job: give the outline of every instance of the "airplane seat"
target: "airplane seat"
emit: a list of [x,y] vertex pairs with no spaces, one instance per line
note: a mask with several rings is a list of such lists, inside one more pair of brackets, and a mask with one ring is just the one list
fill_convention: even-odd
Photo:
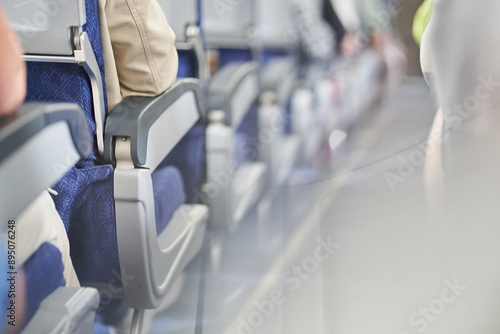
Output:
[[[257,161],[259,144],[258,137],[259,128],[258,115],[258,101],[254,101],[253,103],[249,104],[248,108],[240,123],[235,129],[234,138],[235,147],[234,152],[234,157],[236,164],[236,168],[244,164],[246,161],[253,162]],[[239,48],[223,47],[217,49],[219,70],[231,64],[239,64],[242,66],[246,63],[250,63],[254,61],[254,56],[252,50],[249,48]]]
[[234,230],[250,210],[255,206],[264,190],[267,168],[266,164],[257,160],[258,137],[254,134],[258,132],[256,115],[259,86],[256,62],[244,63],[234,62],[223,67],[213,76],[208,89],[208,95],[209,125],[207,129],[207,166],[208,182],[205,188],[211,204],[211,222],[213,227]]
[[[259,126],[258,115],[258,102],[254,102],[241,121],[241,123],[237,128],[234,135],[235,147],[235,152],[234,150],[236,165],[238,167],[242,165],[247,161],[252,162],[257,161],[258,157],[259,140],[258,139]],[[219,68],[223,68],[227,65],[234,63],[239,63],[243,64],[255,61],[253,51],[250,47],[246,48],[238,48],[224,47],[217,50],[218,54],[218,60]]]
[[[258,150],[259,152],[259,112],[258,101],[256,100],[250,105],[245,115],[236,129],[234,136],[234,141],[235,145],[234,156],[237,168],[247,162],[256,162],[259,157]],[[255,56],[254,51],[250,47],[246,48],[238,48],[225,47],[217,49],[218,55],[218,60],[219,68],[221,69],[228,65],[236,63],[243,65],[243,64],[255,61]]]
[[258,62],[254,61],[256,52],[252,47],[248,33],[252,23],[248,14],[253,6],[250,2],[243,2],[226,13],[218,12],[216,6],[202,6],[201,13],[200,27],[206,49],[215,51],[218,56],[218,68],[207,83],[207,106],[209,122],[207,130],[207,183],[204,187],[204,193],[211,206],[211,226],[216,229],[221,228],[233,231],[247,214],[256,204],[264,191],[267,168],[265,163],[258,161],[258,120],[257,110],[260,87],[259,83]]
[[[299,116],[310,113],[309,105],[302,110],[297,108],[296,99],[297,90],[299,86],[299,64],[297,54],[296,38],[290,34],[293,27],[286,0],[280,1],[256,1],[257,10],[256,23],[258,32],[257,37],[262,48],[261,57],[261,82],[262,88],[260,113],[261,128],[270,129],[273,133],[273,138],[264,150],[260,151],[261,159],[270,165],[271,183],[278,186],[284,185],[294,170],[302,155],[302,149],[306,135],[297,131],[297,126],[301,121]],[[283,17],[276,21],[275,17]]]
[[[203,42],[199,27],[201,4],[201,0],[180,1],[166,0],[157,0],[176,36],[176,46],[179,58],[178,78],[195,78],[199,80],[201,88],[204,88],[206,79],[205,58]],[[206,155],[205,151],[207,119],[203,116],[178,144],[167,158],[163,161],[162,165],[176,166],[180,171],[183,177],[187,203],[204,204],[205,198],[201,192],[202,184],[206,183]]]
[[[38,202],[40,193],[58,181],[77,160],[88,155],[91,150],[91,140],[85,117],[81,109],[73,104],[24,104],[15,114],[0,119],[0,182],[5,186],[0,193],[0,213],[7,221],[0,231],[5,241],[3,246],[17,255],[17,247],[23,247],[16,239],[17,224],[26,224],[21,214],[31,204]],[[98,291],[91,288],[65,288],[65,280],[63,274],[63,265],[59,249],[46,241],[33,251],[22,265],[25,275],[26,301],[17,300],[18,303],[24,303],[25,311],[23,322],[15,322],[16,327],[24,333],[61,331],[68,332],[75,328],[79,328],[90,333],[99,301]],[[18,272],[18,263],[9,264],[10,272]],[[15,221],[15,226],[6,223],[9,219]],[[28,210],[37,210],[33,207]],[[17,189],[13,194],[12,189]]]
[[[161,164],[160,167],[167,166],[174,166],[181,174],[184,185],[183,190],[186,197],[186,203],[195,204],[203,204],[203,200],[200,196],[200,190],[206,179],[206,159],[205,148],[206,126],[206,117],[202,116],[190,130],[186,134],[174,148]],[[200,73],[198,69],[202,66],[199,62],[198,58],[194,52],[187,52],[182,50],[178,52],[179,58],[179,69],[177,75],[178,79],[185,78],[196,78],[201,80]],[[206,108],[203,104],[201,108]]]
[[[80,160],[54,189],[60,194],[53,199],[67,228],[70,240],[72,260],[81,283],[99,289],[102,306],[109,305],[113,299],[122,299],[135,310],[132,328],[140,332],[144,310],[158,307],[179,274],[202,246],[208,209],[204,206],[183,204],[186,194],[180,172],[174,167],[160,164],[202,116],[202,95],[197,81],[193,79],[180,80],[168,91],[156,97],[128,97],[107,115],[103,65],[97,6],[95,1],[78,1],[52,6],[39,1],[29,1],[20,6],[6,6],[22,30],[19,35],[26,37],[26,32],[37,31],[31,38],[22,38],[29,63],[29,100],[77,102],[85,111],[95,142],[90,158]],[[50,21],[50,28],[38,31],[24,20],[27,12],[48,10],[59,12],[58,19]]]

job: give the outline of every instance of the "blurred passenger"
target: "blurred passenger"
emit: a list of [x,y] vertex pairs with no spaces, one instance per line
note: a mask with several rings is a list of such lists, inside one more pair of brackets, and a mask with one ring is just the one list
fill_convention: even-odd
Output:
[[361,29],[361,20],[357,8],[356,1],[350,0],[331,0],[332,4],[336,11],[341,21],[347,32],[353,33]]
[[322,0],[322,16],[325,21],[330,25],[333,30],[335,34],[337,45],[337,51],[340,51],[340,47],[342,44],[346,32],[344,27],[334,8],[331,0]]
[[355,2],[351,0],[330,0],[332,6],[335,10],[344,28],[345,32],[339,47],[343,54],[348,56],[352,55],[357,52],[361,48],[360,43],[358,39],[358,33],[361,27],[361,22],[357,8]]
[[301,54],[305,61],[328,61],[332,59],[335,52],[337,42],[334,31],[328,23],[323,20],[320,10],[313,5],[310,1],[292,0],[290,3],[291,13],[294,20],[297,33],[301,50]]
[[342,44],[341,48],[345,54],[351,55],[371,46],[380,51],[383,47],[387,39],[393,38],[391,26],[392,24],[393,15],[384,1],[378,0],[330,0],[337,11],[342,22],[346,29],[346,35]]
[[[487,115],[481,118],[482,122],[474,121],[476,141],[487,135],[491,135],[491,141],[498,130],[498,122],[495,118],[500,105],[500,67],[497,62],[500,57],[500,32],[496,27],[500,6],[499,2],[480,0],[472,2],[465,1],[437,0],[433,5],[431,19],[422,37],[421,52],[422,69],[429,85],[435,90],[439,105],[442,111],[441,120],[441,126],[444,131],[451,129],[463,131],[467,122],[480,115]],[[464,157],[460,156],[459,148],[450,145],[443,154],[447,159],[443,161],[443,168],[445,172],[446,180],[455,180],[457,175],[452,174],[456,169],[449,166],[462,165]],[[446,181],[446,194],[452,194],[451,188],[453,184]],[[457,29],[458,25],[463,27],[463,22],[469,22],[464,30]]]

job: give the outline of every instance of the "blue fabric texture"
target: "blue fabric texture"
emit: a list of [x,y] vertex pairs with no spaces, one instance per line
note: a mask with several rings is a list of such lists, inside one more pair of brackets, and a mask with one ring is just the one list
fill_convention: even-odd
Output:
[[25,263],[24,267],[26,279],[27,299],[28,301],[26,311],[25,324],[32,318],[42,301],[59,287],[65,286],[65,280],[63,276],[63,272],[64,268],[60,251],[54,245],[45,242]]
[[220,49],[219,52],[219,66],[222,67],[230,63],[237,62],[248,62],[253,60],[252,54],[250,49]]
[[178,51],[179,61],[178,71],[177,78],[198,78],[197,71],[197,61],[195,56],[193,52],[189,51]]
[[243,162],[256,161],[258,157],[259,149],[258,124],[258,111],[259,107],[257,102],[255,102],[246,114],[235,134],[235,150],[237,166],[240,166]]
[[[71,205],[66,209],[71,213],[68,235],[71,246],[71,257],[77,274],[81,282],[93,282],[108,283],[116,280],[115,275],[120,272],[118,256],[113,194],[113,174],[109,172],[105,166],[97,166],[89,164],[81,169],[72,170],[72,177],[69,181],[65,178],[63,186],[69,193],[67,197],[72,200]],[[60,194],[56,198],[61,196],[61,190],[57,189]]]
[[181,174],[177,168],[170,166],[169,166],[156,170],[152,175],[155,204],[155,211],[157,235],[161,234],[168,224],[176,210],[186,201],[186,195],[184,189],[184,185]]
[[[202,204],[203,200],[200,192],[201,186],[205,179],[206,169],[205,171],[206,162],[205,143],[206,125],[199,121],[184,137],[162,163],[162,166],[166,166],[171,165],[176,167],[181,173],[184,184],[184,191],[187,203],[196,204]],[[198,64],[194,52],[178,50],[179,60],[178,78],[198,78]],[[202,0],[197,0],[197,26],[201,28],[202,10]],[[203,40],[203,31],[200,31],[201,36]]]
[[201,204],[202,200],[201,201],[199,189],[205,180],[206,171],[205,170],[206,161],[205,146],[205,140],[206,126],[203,124],[197,124],[189,131],[162,163],[162,166],[172,165],[178,168],[184,181],[184,189],[188,203],[197,204]]

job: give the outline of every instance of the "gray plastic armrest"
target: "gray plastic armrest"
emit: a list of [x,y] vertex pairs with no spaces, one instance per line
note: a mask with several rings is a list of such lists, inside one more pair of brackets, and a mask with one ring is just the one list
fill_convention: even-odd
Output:
[[[178,126],[177,122],[183,122],[187,118],[196,117],[196,120],[204,117],[204,109],[202,95],[198,80],[192,79],[184,79],[178,81],[171,89],[156,97],[129,97],[125,99],[111,111],[106,121],[105,138],[105,160],[110,163],[114,161],[113,145],[115,138],[129,138],[131,142],[131,155],[134,165],[155,168],[156,162],[148,166],[148,160],[157,158],[151,156],[151,145],[154,140],[149,140],[159,131],[163,132],[166,142],[162,142],[163,147],[173,147],[182,138],[185,133],[175,133]],[[154,129],[163,122],[165,126],[173,127],[170,132],[168,128]],[[196,115],[191,115],[193,108],[185,108],[188,104],[196,108]]]
[[259,93],[258,64],[254,62],[236,63],[226,65],[214,75],[208,89],[208,106],[209,110],[221,110],[225,112],[225,124],[232,127],[237,128],[246,113],[254,102]]
[[23,145],[38,133],[49,126],[58,122],[65,122],[68,126],[76,149],[82,158],[86,157],[90,152],[92,147],[92,143],[89,130],[85,116],[79,105],[63,103],[59,104],[28,103],[23,105],[13,114],[7,117],[0,118],[0,163]]
[[34,316],[21,333],[62,333],[91,334],[93,331],[94,320],[96,311],[99,305],[99,295],[96,289],[90,288],[59,288],[45,299],[41,304]]
[[57,182],[79,159],[85,157],[91,152],[92,142],[86,118],[80,108],[74,104],[25,104],[14,114],[0,119],[0,182],[4,191],[0,192],[0,214],[5,218],[13,219],[43,190]]

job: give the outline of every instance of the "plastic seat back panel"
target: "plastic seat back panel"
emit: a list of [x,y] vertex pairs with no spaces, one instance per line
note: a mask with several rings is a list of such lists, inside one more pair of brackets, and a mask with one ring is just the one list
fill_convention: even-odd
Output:
[[[2,4],[9,19],[23,46],[24,51],[29,54],[73,55],[73,45],[71,39],[71,28],[82,26],[85,22],[84,12],[82,9],[84,0],[63,1],[43,0],[29,0],[25,1],[3,1]],[[49,39],[50,43],[46,43]]]

